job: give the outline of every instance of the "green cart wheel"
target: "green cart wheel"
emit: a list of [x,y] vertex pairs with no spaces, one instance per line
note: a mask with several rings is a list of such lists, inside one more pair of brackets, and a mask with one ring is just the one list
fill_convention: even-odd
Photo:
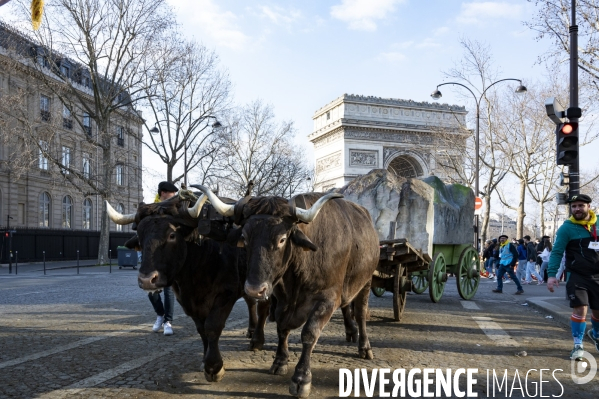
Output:
[[480,281],[480,266],[479,257],[476,251],[473,247],[467,247],[462,252],[460,256],[456,276],[456,282],[459,295],[465,300],[471,299],[475,294],[478,288]]
[[417,294],[421,294],[428,288],[429,284],[428,280],[426,275],[422,273],[420,273],[412,275],[412,291]]
[[384,287],[371,287],[371,290],[373,294],[377,297],[382,297],[386,291]]
[[447,281],[447,276],[446,263],[445,258],[442,252],[439,252],[433,259],[429,267],[428,277],[429,285],[429,295],[432,302],[437,303],[441,298],[443,294],[446,281]]
[[408,277],[407,267],[398,265],[395,272],[394,279],[394,287],[393,291],[394,297],[393,305],[394,311],[394,320],[400,322],[405,308],[407,296],[407,292],[411,289],[411,282]]

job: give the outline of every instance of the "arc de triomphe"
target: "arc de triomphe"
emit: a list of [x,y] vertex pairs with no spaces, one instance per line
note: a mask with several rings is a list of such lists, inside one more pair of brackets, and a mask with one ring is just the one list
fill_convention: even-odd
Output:
[[[464,127],[466,112],[464,107],[452,105],[344,94],[318,110],[313,116],[314,130],[308,137],[314,146],[316,162],[315,191],[325,191],[334,187],[340,187],[357,177],[368,173],[371,169],[384,168],[404,177],[414,177],[427,176],[433,173],[443,179],[447,172],[436,167],[434,152],[439,143],[434,136],[440,131],[458,131],[460,125]],[[456,135],[456,140],[465,140],[465,135]]]

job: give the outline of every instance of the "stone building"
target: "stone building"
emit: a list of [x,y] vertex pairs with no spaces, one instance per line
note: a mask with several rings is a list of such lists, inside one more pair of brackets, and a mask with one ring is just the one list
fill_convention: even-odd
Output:
[[[315,130],[307,137],[314,144],[316,163],[315,191],[325,191],[334,187],[342,187],[356,177],[367,174],[370,170],[378,168],[389,170],[402,177],[425,177],[433,174],[445,181],[451,171],[446,168],[441,168],[438,163],[443,157],[460,157],[459,151],[446,145],[442,152],[438,149],[440,145],[439,134],[444,136],[443,143],[451,142],[455,138],[454,142],[463,144],[468,136],[460,127],[465,125],[466,109],[460,106],[367,96],[344,94],[318,110],[313,116]],[[448,135],[455,136],[447,140]]]
[[[16,175],[9,165],[11,157],[19,153],[18,140],[6,140],[6,136],[14,133],[6,128],[0,127],[0,183],[0,226],[5,226],[9,216],[11,228],[40,228],[99,231],[102,211],[102,198],[89,187],[79,190],[63,175],[56,173],[58,167],[40,153],[26,171]],[[103,174],[100,152],[95,149],[91,140],[98,131],[90,115],[78,110],[77,103],[67,106],[40,82],[40,73],[52,74],[48,67],[48,72],[30,64],[34,62],[45,64],[48,60],[39,54],[46,53],[29,38],[8,26],[0,22],[0,57],[4,58],[2,65],[19,63],[18,68],[0,67],[0,96],[10,94],[15,87],[25,89],[29,98],[25,98],[30,120],[42,127],[55,129],[52,143],[42,143],[53,147],[63,162],[87,177]],[[125,106],[114,114],[109,128],[114,132],[113,153],[117,163],[111,176],[114,181],[111,205],[123,213],[134,213],[138,203],[143,200],[142,187],[142,147],[141,140],[143,119],[133,108]],[[62,74],[72,79],[80,97],[93,102],[93,96],[89,73],[84,69],[75,74],[76,62],[62,57],[57,63]],[[20,45],[28,45],[31,57],[19,57],[4,44],[12,42],[16,34]],[[118,226],[111,223],[110,231],[129,231],[131,226]],[[75,116],[83,123],[74,123],[75,112],[82,113]],[[0,114],[1,119],[7,116]]]

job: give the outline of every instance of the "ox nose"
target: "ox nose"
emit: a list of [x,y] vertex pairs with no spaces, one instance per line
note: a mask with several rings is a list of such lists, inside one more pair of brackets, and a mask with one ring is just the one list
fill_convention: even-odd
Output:
[[158,279],[158,272],[154,272],[147,275],[138,274],[138,285],[141,289],[148,290],[152,290],[157,288],[156,283]]
[[245,289],[246,294],[250,296],[251,297],[258,299],[267,299],[266,296],[266,292],[268,287],[268,283],[263,283],[259,285],[253,285],[246,281],[244,289]]

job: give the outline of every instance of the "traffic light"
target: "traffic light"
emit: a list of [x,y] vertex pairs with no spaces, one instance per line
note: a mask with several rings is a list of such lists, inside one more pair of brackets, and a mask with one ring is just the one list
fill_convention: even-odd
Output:
[[556,132],[556,163],[559,165],[572,165],[578,158],[578,123],[567,122],[557,125]]
[[9,236],[9,232],[7,232],[9,231],[5,232],[5,237],[8,238]]

